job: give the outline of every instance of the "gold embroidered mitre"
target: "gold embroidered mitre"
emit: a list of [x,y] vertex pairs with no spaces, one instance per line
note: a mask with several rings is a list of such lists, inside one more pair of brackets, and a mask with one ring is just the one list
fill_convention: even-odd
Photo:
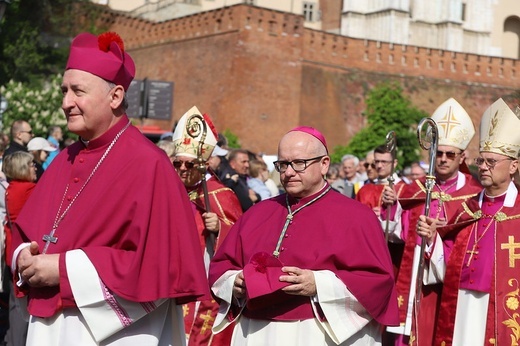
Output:
[[475,133],[475,129],[470,117],[463,107],[454,99],[450,98],[440,105],[435,111],[431,117],[437,124],[439,136],[438,143],[440,145],[452,146],[460,149],[465,150]]
[[505,102],[500,98],[491,105],[483,114],[480,126],[480,152],[491,152],[511,157],[515,159],[518,158],[520,147],[520,120],[517,115],[513,112]]
[[202,160],[206,161],[210,156],[217,143],[217,134],[210,118],[206,114],[202,115],[195,105],[181,117],[177,124],[174,132],[172,138],[175,148],[175,155],[180,155],[195,158],[200,154]]

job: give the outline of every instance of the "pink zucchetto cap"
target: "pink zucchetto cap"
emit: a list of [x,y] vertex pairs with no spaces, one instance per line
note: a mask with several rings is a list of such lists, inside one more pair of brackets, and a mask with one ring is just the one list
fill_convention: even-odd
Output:
[[69,58],[65,69],[76,69],[91,73],[110,82],[120,85],[127,91],[129,86],[135,75],[135,64],[129,54],[124,51],[124,46],[123,41],[119,35],[113,32],[107,32],[98,36],[88,33],[82,33],[75,37],[71,45]]
[[321,132],[316,129],[312,127],[306,126],[299,126],[289,131],[290,132],[298,131],[301,132],[307,133],[311,135],[320,141],[324,146],[328,154],[328,150],[325,138]]

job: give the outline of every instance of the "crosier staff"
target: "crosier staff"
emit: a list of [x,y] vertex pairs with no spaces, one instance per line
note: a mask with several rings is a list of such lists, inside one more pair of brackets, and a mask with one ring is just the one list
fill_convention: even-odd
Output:
[[[429,166],[425,183],[426,194],[425,205],[423,215],[428,217],[430,213],[430,208],[432,196],[432,191],[435,184],[435,177],[434,173],[435,165],[435,160],[438,144],[438,130],[436,122],[431,118],[422,118],[418,125],[417,135],[420,146],[425,150],[429,150]],[[424,256],[426,244],[426,237],[422,237],[419,256],[419,262],[417,271],[415,297],[415,318],[417,319],[419,315],[420,304],[423,279],[425,267],[425,261]],[[425,137],[423,137],[423,132],[425,133]],[[418,335],[416,335],[417,340],[418,342]]]
[[[394,183],[394,179],[393,174],[394,176],[395,166],[394,164],[395,160],[395,156],[394,154],[396,146],[396,135],[394,131],[389,131],[386,136],[386,147],[387,151],[391,153],[392,160],[391,165],[391,171],[389,177],[387,178],[389,187],[393,189]],[[389,240],[389,224],[392,204],[386,204],[386,212],[385,235],[385,239],[387,243]]]
[[[202,176],[202,182],[201,180],[204,196],[205,212],[211,212],[209,197],[206,178],[206,162],[203,157],[204,146],[207,134],[207,125],[204,117],[199,114],[192,114],[186,122],[186,130],[189,136],[195,139],[200,135],[200,137],[197,149],[197,168]],[[209,237],[206,238],[206,248],[211,259],[213,257],[216,237],[213,232],[209,232]]]

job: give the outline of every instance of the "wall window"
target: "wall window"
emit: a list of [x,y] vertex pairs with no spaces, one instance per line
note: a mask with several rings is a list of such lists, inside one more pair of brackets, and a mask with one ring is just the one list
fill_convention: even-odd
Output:
[[317,4],[312,2],[303,2],[303,15],[305,19],[305,21],[311,22],[318,21],[318,17]]

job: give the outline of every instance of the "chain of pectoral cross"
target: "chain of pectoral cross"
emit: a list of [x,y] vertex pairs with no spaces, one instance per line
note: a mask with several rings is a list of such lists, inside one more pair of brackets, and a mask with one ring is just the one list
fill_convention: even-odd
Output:
[[53,226],[49,234],[43,235],[42,239],[46,242],[42,251],[42,255],[46,253],[51,243],[56,244],[59,238],[54,236],[57,229],[59,225],[66,215],[72,206],[84,189],[91,179],[114,145],[122,134],[128,127],[131,124],[128,122],[123,129],[120,130],[105,151],[100,159],[87,178],[82,186],[72,199],[64,211],[60,214],[61,210],[67,194],[70,184],[68,183],[65,190],[61,201],[54,221]]
[[[486,218],[490,218],[490,221],[481,234],[479,238],[478,233],[478,222],[474,223],[473,227],[472,232],[474,232],[474,243],[471,250],[467,250],[466,253],[470,255],[466,264],[467,267],[469,267],[474,256],[479,254],[479,250],[478,252],[477,250],[479,247],[478,243],[485,235],[492,225],[496,225],[497,220],[496,222],[495,215],[496,215],[502,210],[502,206],[494,215],[486,215]],[[479,221],[483,219],[482,217]]]

